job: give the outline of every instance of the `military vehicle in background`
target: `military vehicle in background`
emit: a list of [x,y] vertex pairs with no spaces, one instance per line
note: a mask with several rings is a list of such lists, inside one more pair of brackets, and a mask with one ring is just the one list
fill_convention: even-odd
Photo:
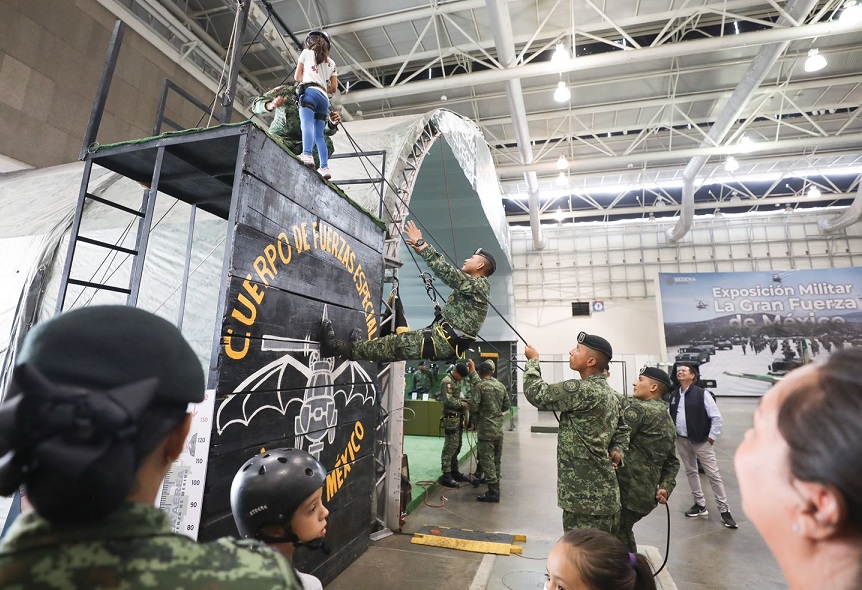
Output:
[[686,347],[680,349],[675,357],[675,362],[704,364],[709,361],[709,354],[702,347]]

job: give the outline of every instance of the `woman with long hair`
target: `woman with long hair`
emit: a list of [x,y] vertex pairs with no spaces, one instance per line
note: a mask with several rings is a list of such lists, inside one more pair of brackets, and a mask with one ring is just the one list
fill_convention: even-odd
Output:
[[299,112],[302,134],[302,153],[299,158],[305,165],[313,168],[315,164],[312,152],[313,146],[317,148],[320,165],[318,172],[326,179],[331,178],[328,162],[329,153],[324,138],[324,128],[329,116],[329,96],[337,89],[337,69],[335,63],[329,56],[331,45],[330,37],[322,31],[316,30],[309,33],[305,41],[305,47],[300,54],[294,78],[299,82],[298,94],[300,107]]

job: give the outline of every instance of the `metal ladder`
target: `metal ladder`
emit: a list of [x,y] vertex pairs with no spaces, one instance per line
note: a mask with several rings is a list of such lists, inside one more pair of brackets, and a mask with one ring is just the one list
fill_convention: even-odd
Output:
[[[137,210],[90,193],[89,187],[93,163],[91,156],[86,158],[82,181],[72,225],[68,249],[60,284],[55,313],[59,314],[63,311],[69,286],[72,285],[99,290],[121,293],[127,295],[126,305],[136,306],[140,287],[148,241],[150,233],[164,152],[164,147],[159,147],[157,154],[150,188],[144,190],[141,205]],[[79,243],[83,243],[103,249],[107,252],[116,252],[132,257],[133,261],[128,286],[119,286],[71,276],[75,254]],[[134,248],[129,248],[81,235],[81,226],[87,201],[94,201],[110,207],[137,218],[137,228]]]

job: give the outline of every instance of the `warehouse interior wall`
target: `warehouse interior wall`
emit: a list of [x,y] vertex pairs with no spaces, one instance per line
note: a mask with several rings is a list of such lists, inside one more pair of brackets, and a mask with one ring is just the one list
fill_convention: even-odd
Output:
[[[46,167],[77,160],[98,86],[116,17],[95,0],[42,0],[35,2],[1,0],[0,5],[0,118],[0,145],[4,146],[3,156],[27,167]],[[97,139],[102,144],[150,136],[163,80],[167,77],[206,105],[212,101],[213,93],[170,58],[130,28],[126,28],[118,62]],[[172,92],[166,106],[166,116],[186,127],[200,126],[201,111]]]
[[[531,233],[527,227],[511,227],[513,271],[519,333],[545,357],[547,353],[565,361],[579,331],[600,334],[611,342],[616,355],[644,355],[658,360],[665,354],[655,283],[658,273],[760,271],[851,267],[862,264],[862,226],[855,224],[839,232],[822,235],[816,222],[840,214],[841,209],[816,210],[697,218],[691,231],[679,243],[668,243],[664,232],[673,223],[647,220],[550,226],[544,228],[547,247],[542,251],[533,250]],[[572,302],[599,302],[602,311],[593,311],[588,317],[572,317]],[[519,343],[519,352],[523,352],[524,343]]]

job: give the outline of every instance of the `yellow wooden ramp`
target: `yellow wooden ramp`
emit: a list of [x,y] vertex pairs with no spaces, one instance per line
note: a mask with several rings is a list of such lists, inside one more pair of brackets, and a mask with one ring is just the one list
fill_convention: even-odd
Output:
[[522,553],[522,547],[513,543],[526,541],[526,535],[516,535],[505,533],[477,531],[436,526],[424,526],[412,536],[411,543],[416,544],[448,548],[466,551],[501,555],[518,554]]

